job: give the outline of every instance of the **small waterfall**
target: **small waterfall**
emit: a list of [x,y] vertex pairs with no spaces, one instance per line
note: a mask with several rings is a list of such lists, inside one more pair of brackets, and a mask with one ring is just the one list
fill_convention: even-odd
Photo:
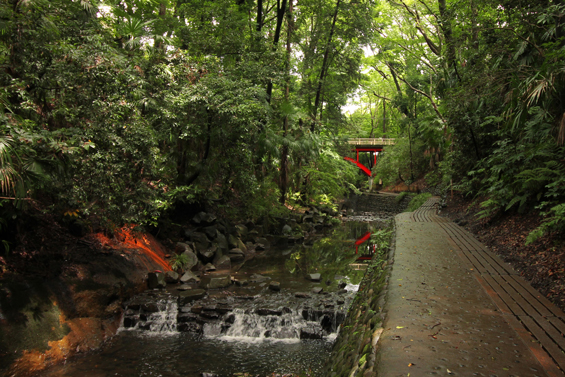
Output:
[[235,309],[225,317],[223,326],[216,325],[204,326],[203,331],[204,336],[211,337],[215,337],[223,340],[234,341],[259,342],[267,339],[274,340],[298,341],[301,339],[321,339],[328,334],[317,321],[310,321],[305,318],[302,312],[285,308],[284,310],[262,309],[251,310]]
[[[307,299],[289,294],[284,298],[269,296],[260,297],[253,300],[230,298],[222,300],[211,299],[204,301],[190,302],[180,306],[178,296],[164,291],[151,291],[136,296],[127,303],[120,331],[133,330],[144,331],[150,334],[162,334],[184,332],[191,332],[206,337],[230,341],[259,342],[264,340],[297,341],[304,339],[331,340],[334,334],[338,332],[339,326],[345,319],[348,302],[353,295],[346,290],[332,295],[320,295]],[[277,301],[286,301],[290,306],[275,306]]]
[[300,329],[308,325],[301,315],[291,310],[275,312],[274,314],[260,314],[256,311],[251,312],[240,309],[235,309],[226,320],[233,323],[222,336],[225,338],[230,338],[234,339],[249,338],[264,339],[268,338],[279,339],[300,339]]
[[119,331],[128,330],[144,330],[153,333],[171,333],[177,331],[177,321],[178,309],[177,298],[169,295],[162,295],[157,297],[150,297],[138,296],[137,299],[127,304]]

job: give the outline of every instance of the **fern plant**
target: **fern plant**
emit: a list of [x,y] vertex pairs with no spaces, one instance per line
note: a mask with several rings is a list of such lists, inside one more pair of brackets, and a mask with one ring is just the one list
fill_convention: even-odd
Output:
[[170,265],[173,270],[178,272],[184,270],[188,264],[189,260],[188,255],[187,255],[183,253],[181,254],[177,254],[173,256],[170,262]]

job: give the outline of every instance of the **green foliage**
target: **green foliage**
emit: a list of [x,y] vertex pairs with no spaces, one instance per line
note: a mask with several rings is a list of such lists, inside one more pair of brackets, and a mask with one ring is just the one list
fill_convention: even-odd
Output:
[[405,212],[412,212],[416,210],[422,206],[432,195],[431,193],[422,193],[415,196],[411,199]]
[[412,154],[410,151],[410,142],[408,138],[397,138],[394,146],[387,147],[379,158],[375,169],[377,179],[382,179],[384,186],[393,185],[400,181],[404,181],[407,184],[412,183],[412,177],[417,177],[426,171],[426,160],[424,154],[424,145],[417,140],[413,140],[412,145]]
[[405,197],[410,196],[414,196],[410,192],[404,191],[398,194],[395,199],[396,203],[400,203]]
[[538,228],[537,228],[529,234],[526,240],[526,244],[530,244],[534,242],[541,237],[546,234],[553,231],[561,232],[565,230],[565,204],[561,203],[551,208],[545,215],[549,215]]
[[380,255],[386,255],[390,244],[391,238],[393,234],[392,226],[388,226],[390,227],[379,229],[373,231],[370,238],[371,242],[377,246],[376,253]]
[[312,198],[317,203],[326,204],[330,204],[337,198],[345,195],[350,192],[357,192],[354,184],[358,175],[358,169],[329,148],[325,148],[319,156],[306,167],[301,170],[301,174],[309,179],[310,183],[307,188],[308,196]]
[[187,255],[183,253],[181,254],[174,254],[172,258],[171,257],[170,265],[172,269],[178,272],[184,270],[188,264],[189,260],[188,255]]

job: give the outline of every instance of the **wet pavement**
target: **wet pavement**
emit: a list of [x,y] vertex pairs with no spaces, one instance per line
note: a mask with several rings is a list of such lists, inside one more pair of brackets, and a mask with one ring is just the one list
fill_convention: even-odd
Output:
[[435,215],[439,198],[432,198],[419,210],[413,213],[403,213],[396,216],[396,245],[393,268],[389,283],[386,309],[387,315],[377,351],[379,360],[377,372],[378,377],[443,375],[464,376],[564,376],[559,366],[563,362],[564,330],[563,313],[523,281],[511,267],[500,260],[470,234],[447,219]]

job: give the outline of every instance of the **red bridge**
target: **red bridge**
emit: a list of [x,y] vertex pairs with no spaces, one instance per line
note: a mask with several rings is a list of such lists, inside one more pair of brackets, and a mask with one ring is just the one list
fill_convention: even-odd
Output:
[[[382,151],[385,146],[390,145],[394,145],[396,139],[386,138],[355,138],[348,140],[348,144],[355,147],[352,151],[356,151],[356,160],[347,156],[343,158],[357,165],[364,173],[370,177],[372,176],[371,169],[376,163],[378,153]],[[368,161],[368,167],[359,161],[359,152],[364,153],[369,152],[370,154]]]

